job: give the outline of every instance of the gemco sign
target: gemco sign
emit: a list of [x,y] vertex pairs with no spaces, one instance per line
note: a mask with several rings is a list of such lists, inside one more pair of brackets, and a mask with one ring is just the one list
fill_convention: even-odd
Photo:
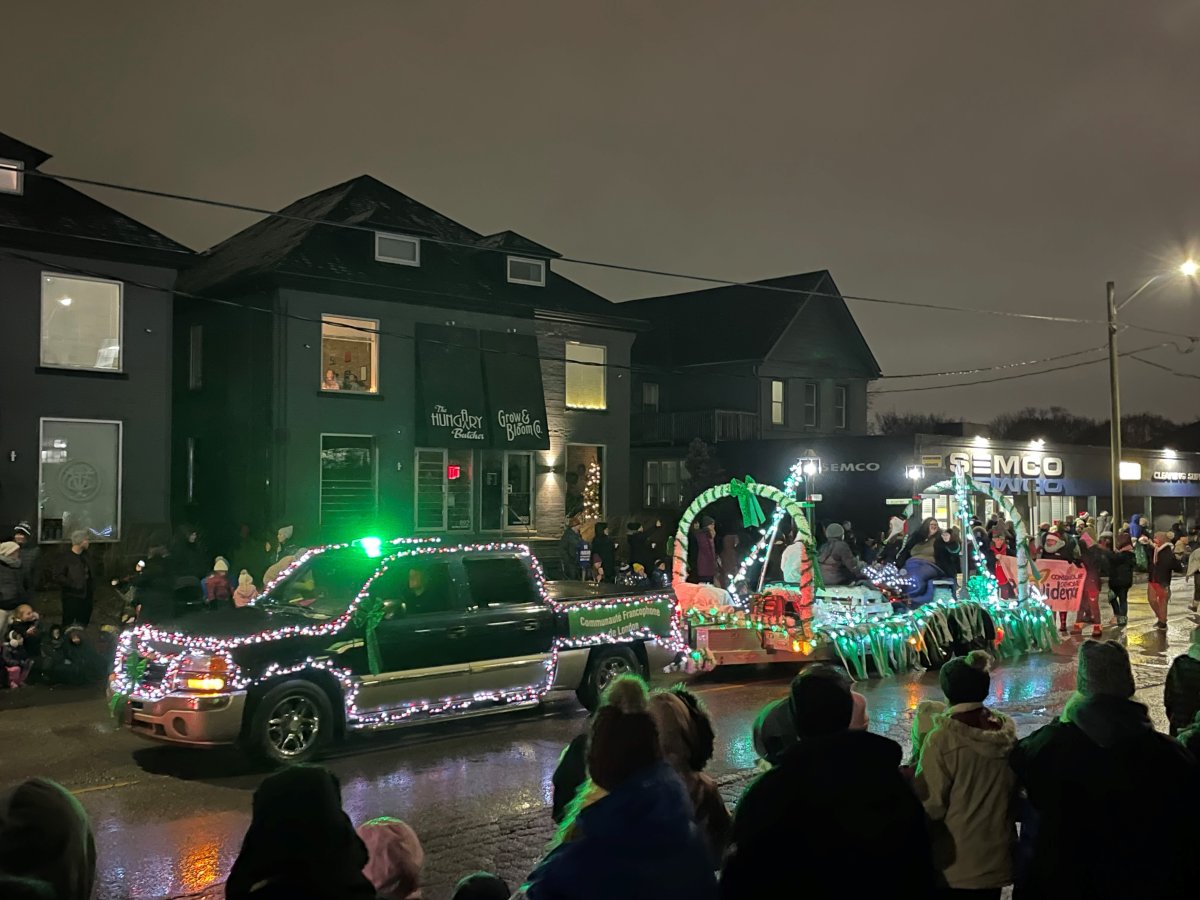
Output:
[[948,466],[952,469],[960,465],[976,479],[990,483],[993,488],[1004,493],[1025,493],[1032,489],[1041,494],[1065,493],[1063,481],[1064,467],[1062,458],[1038,453],[999,453],[987,451],[958,451],[948,454]]

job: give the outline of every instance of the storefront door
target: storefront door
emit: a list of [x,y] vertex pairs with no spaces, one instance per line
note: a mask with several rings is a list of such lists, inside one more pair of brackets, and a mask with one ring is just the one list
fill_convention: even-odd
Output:
[[481,530],[525,534],[533,530],[533,453],[518,451],[483,451],[483,473],[481,489]]

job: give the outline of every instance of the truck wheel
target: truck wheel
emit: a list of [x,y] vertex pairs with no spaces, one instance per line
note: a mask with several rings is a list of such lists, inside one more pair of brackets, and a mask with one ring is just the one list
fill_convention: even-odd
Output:
[[584,707],[590,711],[597,708],[604,689],[618,676],[631,673],[640,673],[641,668],[632,649],[626,646],[611,645],[591,650],[590,656],[583,683],[577,691],[577,696]]
[[248,749],[256,756],[272,764],[285,764],[305,762],[315,757],[332,736],[334,723],[331,705],[327,695],[317,686],[305,680],[291,680],[272,687],[261,699],[254,710],[247,739]]

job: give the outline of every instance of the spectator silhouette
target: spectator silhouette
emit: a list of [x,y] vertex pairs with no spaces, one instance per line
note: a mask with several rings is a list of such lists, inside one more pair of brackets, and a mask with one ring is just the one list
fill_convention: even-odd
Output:
[[[1034,897],[1078,898],[1183,897],[1195,893],[1193,857],[1200,843],[1200,769],[1180,743],[1155,732],[1145,706],[1132,700],[1135,686],[1128,654],[1117,641],[1088,641],[1080,646],[1076,688],[1060,717],[1017,743],[1010,761],[1040,820],[1026,882],[1021,887]],[[1113,851],[1097,856],[1097,839],[1111,842]],[[1147,823],[1146,827],[1130,827],[1130,823]]]
[[[899,769],[902,753],[899,744],[868,731],[848,729],[854,706],[845,674],[828,666],[811,666],[792,683],[791,705],[798,742],[784,752],[777,766],[756,779],[745,792],[734,814],[730,848],[721,879],[721,897],[731,900],[770,900],[802,894],[806,898],[881,897],[929,897],[934,889],[934,871],[923,809]],[[805,866],[802,877],[779,857],[792,840],[814,864]],[[808,810],[821,818],[810,828],[797,828],[797,816]]]
[[421,876],[424,860],[424,852],[417,836],[413,829],[403,821],[386,816],[373,819],[359,826],[356,832],[367,848],[368,860],[363,872],[378,893],[379,900],[421,900]]
[[509,900],[510,892],[506,883],[496,875],[484,872],[477,872],[460,879],[450,900]]
[[254,794],[251,822],[225,888],[225,900],[375,900],[375,889],[362,871],[369,861],[366,848],[342,809],[340,786],[333,774],[318,766],[297,766],[277,772],[264,780]]
[[1189,727],[1200,710],[1200,626],[1191,631],[1191,643],[1187,652],[1175,658],[1168,672],[1164,692],[1164,703],[1168,718],[1171,736],[1176,736],[1184,729]]
[[0,795],[0,898],[48,897],[54,900],[90,900],[95,876],[96,856],[94,841],[87,816],[79,802],[61,786],[47,779],[33,778]]

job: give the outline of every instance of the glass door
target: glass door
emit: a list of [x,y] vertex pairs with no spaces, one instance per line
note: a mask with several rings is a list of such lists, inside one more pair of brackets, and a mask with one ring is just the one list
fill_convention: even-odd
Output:
[[513,452],[505,451],[504,456],[504,530],[526,533],[533,529],[533,454],[529,452]]

